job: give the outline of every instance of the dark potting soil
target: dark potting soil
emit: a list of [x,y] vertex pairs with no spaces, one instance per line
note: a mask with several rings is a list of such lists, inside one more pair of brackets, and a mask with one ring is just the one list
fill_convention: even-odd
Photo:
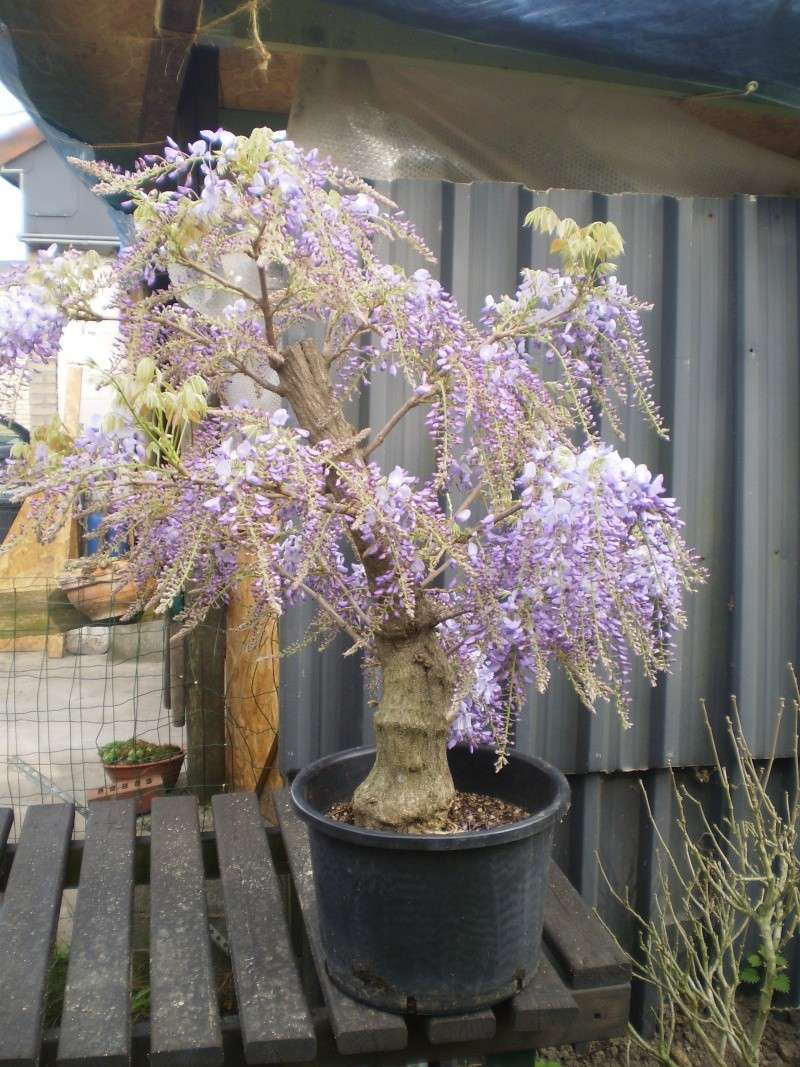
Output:
[[[464,792],[457,792],[445,823],[439,833],[457,833],[482,830],[512,823],[527,817],[529,813],[522,808],[493,796]],[[327,812],[328,817],[340,822],[354,823],[352,803],[348,801],[335,804]]]

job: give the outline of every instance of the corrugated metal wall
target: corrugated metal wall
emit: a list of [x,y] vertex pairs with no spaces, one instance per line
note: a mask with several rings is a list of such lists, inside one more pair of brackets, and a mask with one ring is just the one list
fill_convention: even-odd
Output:
[[[658,440],[635,412],[626,421],[624,452],[662,472],[683,509],[688,539],[704,556],[711,580],[688,604],[689,627],[679,638],[674,671],[655,689],[637,684],[633,727],[626,731],[610,709],[590,715],[557,678],[546,697],[531,696],[529,713],[518,726],[518,747],[547,758],[572,776],[573,806],[558,847],[559,857],[580,889],[624,937],[631,931],[605,889],[595,856],[600,852],[615,885],[629,885],[644,911],[652,905],[655,836],[643,817],[638,782],[642,777],[658,820],[668,833],[671,809],[669,765],[690,779],[711,758],[699,705],[703,697],[718,728],[728,713],[730,693],[736,692],[747,734],[758,757],[769,754],[777,699],[790,691],[786,662],[798,660],[798,550],[800,546],[800,498],[798,270],[798,202],[779,198],[692,199],[561,191],[539,194],[506,182],[464,185],[419,181],[377,184],[404,209],[438,256],[440,278],[475,319],[487,294],[513,291],[521,267],[552,265],[545,240],[521,225],[529,209],[543,202],[580,222],[608,218],[620,226],[627,244],[620,273],[635,294],[655,304],[645,321],[655,372],[658,398],[673,434],[669,444]],[[356,663],[337,659],[343,645],[321,655],[311,648],[282,662],[281,742],[283,766],[288,772],[320,754],[367,741],[371,735]],[[385,460],[424,472],[430,453],[420,425],[407,420],[387,443]],[[380,427],[403,393],[399,381],[378,375],[359,413],[360,425]],[[283,646],[301,639],[303,619],[300,611],[283,623]],[[385,248],[386,257],[415,268],[404,249]],[[777,752],[791,753],[788,720]]]
[[[674,672],[654,690],[644,683],[636,687],[634,726],[626,731],[609,709],[590,715],[578,704],[567,685],[556,680],[546,697],[531,696],[530,712],[520,724],[518,742],[523,750],[540,754],[571,774],[701,765],[710,759],[698,706],[703,697],[717,721],[727,714],[729,694],[736,691],[749,736],[758,755],[768,754],[773,709],[780,694],[788,692],[787,661],[798,659],[798,551],[800,544],[800,399],[798,303],[798,202],[778,198],[689,199],[558,191],[540,195],[508,182],[458,185],[420,180],[377,184],[404,209],[438,256],[440,276],[474,319],[488,294],[512,291],[521,267],[552,264],[544,239],[521,225],[526,212],[541,202],[584,223],[594,218],[612,219],[627,240],[620,273],[635,294],[655,304],[645,319],[661,406],[672,431],[671,443],[660,442],[634,411],[626,422],[625,452],[665,474],[667,484],[682,506],[688,538],[704,556],[711,579],[689,603],[689,628],[679,639]],[[342,664],[335,649],[322,656],[309,648],[282,663],[282,755],[285,768],[296,767],[325,752],[360,742],[370,732],[355,664]],[[419,424],[408,418],[385,445],[385,460],[423,473],[430,459],[429,444]],[[402,395],[403,383],[379,374],[359,414],[361,425],[381,426]],[[285,646],[302,633],[302,619],[297,615],[283,626]],[[386,257],[413,269],[417,265],[404,249],[385,248]],[[785,733],[779,751],[789,754]]]

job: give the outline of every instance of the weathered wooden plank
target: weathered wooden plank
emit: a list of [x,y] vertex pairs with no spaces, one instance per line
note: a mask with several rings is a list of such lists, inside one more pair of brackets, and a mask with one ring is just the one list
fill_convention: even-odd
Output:
[[245,1056],[248,1064],[295,1062],[314,1059],[316,1040],[295,964],[284,914],[279,883],[274,869],[257,800],[254,793],[233,793],[213,796],[212,802],[225,910]]
[[[422,1027],[411,1027],[406,1049],[373,1054],[367,1059],[343,1058],[336,1045],[327,1012],[314,1012],[314,1019],[317,1038],[317,1054],[309,1067],[342,1067],[352,1060],[373,1067],[407,1067],[408,1063],[449,1062],[473,1062],[488,1054],[520,1050],[528,1051],[527,1067],[532,1067],[531,1049],[552,1045],[563,1045],[580,1041],[601,1040],[624,1035],[627,1027],[630,985],[596,989],[576,990],[574,994],[579,1010],[578,1016],[567,1023],[549,1024],[534,1032],[517,1031],[510,1026],[508,1004],[497,1007],[497,1033],[493,1038],[473,1041],[467,1046],[461,1043],[434,1046],[428,1040]],[[228,1016],[222,1019],[221,1029],[225,1051],[225,1067],[240,1067],[244,1063],[238,1017]],[[150,1029],[148,1022],[140,1022],[132,1026],[132,1067],[149,1067]],[[55,1067],[55,1039],[57,1031],[46,1032],[42,1053],[42,1067]]]
[[457,1015],[429,1017],[424,1020],[424,1028],[427,1039],[434,1045],[490,1039],[495,1035],[497,1023],[494,1014],[490,1009]]
[[[137,836],[135,843],[134,880],[136,885],[150,885],[150,837]],[[69,848],[64,888],[78,888],[83,859],[85,842],[81,840],[73,840]],[[200,835],[201,848],[206,879],[215,879],[219,877],[215,835],[210,831],[203,831]],[[3,870],[11,864],[16,848],[15,844],[8,844],[0,873],[0,887],[2,887]],[[268,838],[278,835],[277,828],[265,827]]]
[[152,1043],[151,1058],[154,1063],[168,1067],[214,1067],[224,1061],[208,931],[203,867],[199,833],[197,799],[192,796],[154,798],[151,829],[151,958],[150,967]]
[[275,794],[276,809],[293,878],[319,980],[329,1012],[337,1047],[340,1053],[374,1053],[405,1048],[408,1040],[407,1027],[402,1017],[365,1006],[349,998],[332,983],[327,974],[320,937],[319,922],[313,880],[307,829],[292,810],[288,791],[284,790]]
[[580,895],[556,864],[552,863],[550,868],[548,894],[545,905],[544,922],[544,937],[573,989],[626,983],[630,980],[630,965],[610,934],[592,913]]
[[62,884],[74,815],[72,805],[45,805],[28,808],[7,885],[0,917],[0,1063],[10,1067],[33,1067],[38,1061],[42,1034],[43,1008],[52,946],[58,921]]
[[548,958],[542,954],[535,975],[531,982],[511,1000],[511,1021],[514,1029],[524,1031],[538,1030],[547,1025],[557,1025],[563,1022],[567,1022],[578,1014],[578,1007],[573,996],[566,987]]
[[130,984],[136,805],[132,798],[100,802],[91,805],[84,856],[74,918],[58,1053],[58,1063],[84,1067],[127,1067],[130,1055]]

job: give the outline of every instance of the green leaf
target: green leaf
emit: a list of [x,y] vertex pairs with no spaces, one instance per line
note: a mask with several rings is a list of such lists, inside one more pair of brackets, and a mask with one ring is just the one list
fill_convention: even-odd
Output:
[[575,220],[571,218],[565,218],[559,222],[556,231],[559,237],[566,240],[581,232],[580,228]]
[[553,233],[559,225],[560,219],[553,209],[546,206],[540,206],[533,210],[526,216],[525,225],[533,227],[543,233]]
[[775,959],[776,966],[780,969],[786,968],[788,965],[788,960],[782,955],[776,952]]
[[154,204],[150,199],[139,199],[133,213],[134,221],[139,224],[143,224],[151,222],[156,222],[160,219]]
[[751,953],[747,958],[749,964],[753,967],[757,968],[763,966],[763,962],[762,958],[759,953]]
[[789,993],[790,989],[790,981],[788,976],[784,974],[778,974],[773,981],[773,990],[780,993]]
[[761,979],[759,972],[751,968],[746,968],[741,971],[740,977],[741,981],[751,984],[757,984]]

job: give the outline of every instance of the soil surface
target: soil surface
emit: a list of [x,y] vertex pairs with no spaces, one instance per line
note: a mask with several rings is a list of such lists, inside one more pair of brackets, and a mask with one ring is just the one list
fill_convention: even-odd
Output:
[[[438,833],[448,834],[483,830],[519,821],[530,814],[524,809],[495,797],[487,795],[463,792],[457,792],[444,826]],[[354,823],[352,802],[341,802],[332,806],[327,813],[328,817],[341,822]]]
[[[627,1038],[610,1041],[590,1043],[588,1051],[577,1052],[570,1046],[552,1047],[536,1051],[536,1056],[539,1060],[552,1062],[560,1067],[658,1067],[659,1061],[631,1044],[629,1051]],[[761,1067],[800,1067],[800,1012],[776,1012],[768,1024],[762,1044]],[[680,1067],[713,1067],[712,1062],[686,1026],[680,1026],[672,1054],[674,1062]],[[733,1056],[727,1056],[730,1067],[738,1067]]]

